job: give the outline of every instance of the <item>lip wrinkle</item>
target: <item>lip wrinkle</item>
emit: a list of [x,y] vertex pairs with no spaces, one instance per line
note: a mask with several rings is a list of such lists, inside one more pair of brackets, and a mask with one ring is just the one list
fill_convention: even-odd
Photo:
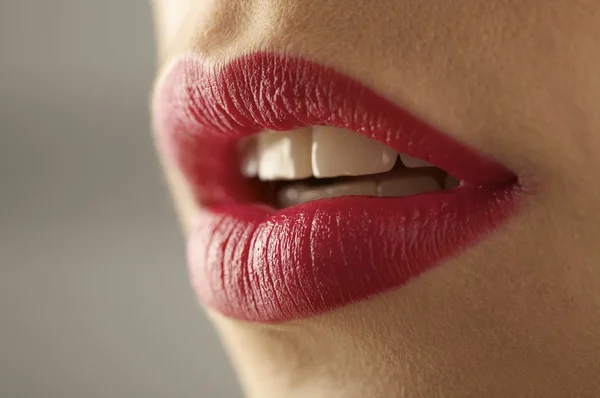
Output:
[[[343,257],[344,263],[344,269],[350,271],[350,267],[349,267],[345,252],[343,239],[341,237],[341,233],[340,222],[339,218],[336,217],[336,224],[338,236],[338,244],[340,248]],[[340,284],[338,282],[337,287],[338,285],[338,293],[340,296],[340,300],[344,300],[344,294]]]
[[[229,295],[232,290],[226,287],[229,283],[230,278],[226,261],[227,257],[227,250],[217,251],[219,257],[217,269],[220,271],[220,280],[225,300],[232,302],[231,297],[230,299]],[[233,229],[228,232],[226,237],[223,243],[223,247],[227,248],[232,237],[238,229]],[[228,221],[224,219],[216,228],[216,231],[219,231],[223,224]],[[213,236],[218,234],[215,233]]]
[[[321,302],[316,304],[319,306],[328,301],[324,298],[324,293],[332,293],[329,289],[324,292],[320,287],[316,275],[316,271],[322,268],[330,265],[322,263],[316,261],[315,256],[316,258],[314,247],[313,245],[310,245],[310,258],[311,264],[309,268],[311,272],[311,280],[314,284],[312,287],[313,291],[318,292]],[[313,214],[311,224],[310,222],[309,242],[313,242],[314,236],[317,229],[318,212],[318,208]],[[337,282],[339,280],[336,278],[332,278]]]
[[[302,270],[299,265],[301,261],[309,256],[312,258],[312,254],[309,240],[297,246],[295,255],[290,256],[298,266],[291,267],[290,274],[294,274],[296,278],[292,283],[291,286],[296,287],[296,291],[302,292],[298,295],[300,302],[298,307],[308,307],[309,311],[314,313],[318,313],[318,309],[311,304],[307,292],[309,291],[303,282],[309,280],[300,273]],[[289,220],[287,221],[289,225],[295,226],[298,229],[289,235],[290,236],[300,236],[304,235],[307,224],[306,220],[307,216],[303,216],[295,223],[293,223]],[[287,242],[288,248],[284,249],[289,251],[289,246],[295,247],[289,243],[290,238],[286,235],[286,238],[282,239],[280,243]],[[285,262],[283,256],[280,261],[283,265]],[[291,284],[288,284],[288,290],[290,285]],[[304,299],[302,304],[302,298]]]
[[269,306],[274,306],[276,310],[282,311],[281,305],[275,305],[278,299],[274,286],[268,284],[265,275],[266,266],[260,267],[259,264],[269,264],[265,249],[266,241],[260,238],[265,235],[265,226],[269,222],[265,220],[256,224],[253,235],[249,237],[251,244],[249,252],[244,254],[240,266],[246,268],[251,276],[251,286],[260,287],[253,289],[259,304],[258,309],[263,308],[268,303]]
[[[230,256],[229,260],[230,264],[233,264],[232,269],[233,276],[232,279],[239,287],[239,295],[245,302],[247,307],[251,310],[256,311],[256,303],[248,276],[247,267],[243,266],[240,266],[238,258],[241,258],[243,253],[248,250],[247,246],[252,242],[248,239],[244,239],[244,237],[253,235],[256,227],[252,226],[242,226],[239,238],[235,240],[234,246],[230,252]],[[243,244],[241,251],[240,248],[240,244]]]
[[[285,275],[284,271],[284,267],[273,267],[278,271],[279,275],[277,276],[282,286],[282,289],[285,289],[286,294],[285,298],[289,299],[296,313],[300,310],[296,301],[296,298],[291,293],[289,287],[289,283],[293,283],[293,280],[289,280]],[[276,250],[273,254],[274,261],[282,261],[283,257],[281,251],[282,253],[282,240],[275,240],[274,247],[275,245]]]
[[[264,281],[273,292],[272,297],[275,297],[275,303],[280,311],[288,313],[288,317],[292,314],[291,309],[289,310],[281,304],[285,299],[285,297],[279,297],[285,292],[286,285],[282,279],[278,278],[274,279],[272,273],[272,268],[279,269],[280,272],[283,272],[283,267],[265,267],[265,273],[266,277]],[[271,248],[274,244],[277,245],[278,241],[272,242],[271,237],[276,228],[271,227],[267,230],[266,237],[263,244],[263,261],[260,263],[274,263],[282,260],[276,256],[276,253],[272,253]],[[295,303],[291,302],[292,306],[295,306]]]
[[[248,253],[254,240],[252,238],[255,234],[257,227],[256,225],[245,225],[241,224],[242,231],[235,243],[235,247],[232,251],[232,256],[230,260],[230,266],[232,274],[229,282],[231,291],[235,293],[236,299],[244,302],[249,311],[256,316],[258,307],[255,294],[261,290],[252,289],[252,282],[250,276],[249,270],[245,263],[240,259],[244,259],[244,253]],[[237,249],[241,246],[241,250]]]

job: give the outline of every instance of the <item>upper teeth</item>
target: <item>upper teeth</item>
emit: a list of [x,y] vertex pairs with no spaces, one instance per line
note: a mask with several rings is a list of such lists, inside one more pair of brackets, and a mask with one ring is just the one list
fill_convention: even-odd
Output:
[[321,126],[313,128],[312,151],[312,173],[317,178],[363,175],[381,173],[392,169],[398,157],[398,153],[383,144],[359,134],[338,128]]
[[257,154],[258,162],[258,175],[261,180],[292,179],[301,179],[310,177],[312,175],[311,162],[311,134],[310,129],[303,129],[286,132],[269,132],[262,134],[258,137]]
[[[306,128],[284,132],[266,131],[241,143],[241,169],[243,174],[248,177],[258,176],[261,180],[294,180],[312,177],[321,178],[366,175],[387,172],[393,168],[399,154],[392,149],[381,143],[349,130],[326,126],[317,126],[312,128]],[[432,167],[430,163],[400,153],[401,162],[408,167]]]

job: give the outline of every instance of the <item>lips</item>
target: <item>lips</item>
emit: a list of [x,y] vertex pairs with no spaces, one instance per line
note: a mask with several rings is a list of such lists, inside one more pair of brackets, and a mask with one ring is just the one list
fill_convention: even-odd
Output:
[[[201,209],[196,226],[189,237],[188,254],[192,284],[204,303],[226,316],[242,320],[274,323],[313,316],[401,286],[428,269],[458,254],[494,230],[514,212],[517,202],[518,183],[515,175],[498,163],[477,153],[408,113],[362,84],[331,69],[306,60],[271,54],[260,53],[239,58],[219,70],[207,69],[199,59],[190,57],[178,60],[164,78],[155,101],[154,118],[159,150],[185,176]],[[461,181],[461,185],[451,190],[401,197],[346,196],[312,201],[280,210],[265,206],[262,185],[241,175],[238,151],[240,140],[265,130],[284,131],[322,125],[348,129],[383,143],[398,152],[430,162]]]

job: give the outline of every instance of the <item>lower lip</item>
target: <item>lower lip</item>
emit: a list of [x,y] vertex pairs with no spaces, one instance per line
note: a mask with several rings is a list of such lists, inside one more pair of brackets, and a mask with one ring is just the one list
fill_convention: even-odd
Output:
[[201,214],[198,226],[191,235],[188,252],[192,281],[197,292],[205,303],[227,316],[241,320],[274,323],[314,316],[403,285],[411,279],[472,245],[507,219],[515,208],[516,183],[498,187],[460,187],[449,191],[398,198],[348,197],[318,200],[276,212],[259,206],[235,205],[212,209]]

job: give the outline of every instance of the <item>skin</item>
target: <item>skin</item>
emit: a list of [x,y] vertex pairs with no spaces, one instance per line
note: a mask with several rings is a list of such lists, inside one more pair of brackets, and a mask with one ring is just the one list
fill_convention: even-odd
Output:
[[[536,0],[445,1],[405,0],[154,0],[161,69],[158,80],[175,56],[194,53],[216,67],[242,54],[258,49],[295,54],[331,66],[359,80],[459,140],[499,160],[520,176],[525,188],[520,211],[498,231],[474,247],[394,291],[309,319],[271,326],[237,322],[209,312],[231,356],[248,397],[584,397],[600,396],[600,210],[600,188],[595,171],[600,168],[600,8],[596,0],[547,0],[542,7]],[[165,167],[185,230],[190,228],[197,206],[190,197],[189,189],[176,170]]]

